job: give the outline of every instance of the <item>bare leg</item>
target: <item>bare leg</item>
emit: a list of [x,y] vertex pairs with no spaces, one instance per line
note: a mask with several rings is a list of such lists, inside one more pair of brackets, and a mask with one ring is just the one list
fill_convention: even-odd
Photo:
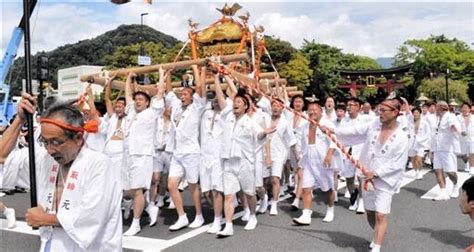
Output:
[[272,181],[272,187],[273,197],[273,201],[277,202],[279,198],[280,190],[280,178],[275,176],[273,176],[271,177]]
[[353,193],[356,187],[354,181],[355,181],[354,177],[350,177],[352,178],[346,178],[346,184],[347,188],[349,191],[349,193]]
[[366,211],[367,215],[367,220],[372,229],[376,230],[375,229],[376,221],[375,211],[366,210],[368,211]]
[[181,179],[180,177],[169,177],[168,180],[168,190],[173,201],[176,207],[176,210],[178,214],[178,216],[181,216],[185,214],[184,210],[182,197],[178,189],[178,186]]
[[231,195],[225,195],[224,200],[224,207],[226,223],[232,223],[232,221],[234,213],[233,194],[229,194]]
[[247,195],[246,193],[247,203],[251,214],[255,214],[256,206],[257,202],[256,197],[255,195]]
[[166,182],[168,179],[168,175],[169,174],[165,173],[161,175],[160,178],[158,189],[158,194],[161,196],[165,196],[167,188],[167,184]]
[[474,165],[474,154],[470,154],[469,157],[469,163],[470,167],[473,167]]
[[215,217],[219,217],[222,216],[223,206],[223,194],[220,192],[214,190],[212,191],[213,201],[214,215]]
[[266,193],[266,191],[264,187],[257,187],[256,190],[256,192],[260,199],[263,199]]
[[297,188],[295,198],[299,198],[298,199],[302,197],[303,191],[302,185],[303,179],[303,170],[300,168],[298,168],[296,172],[297,182]]
[[159,172],[153,172],[152,181],[150,188],[150,203],[154,203],[156,200],[157,193],[158,187],[158,185],[160,181],[160,177],[161,173]]
[[333,207],[334,205],[335,197],[334,190],[330,189],[331,190],[328,190],[326,194],[327,194],[328,200],[327,198],[327,203],[329,207]]
[[442,169],[436,169],[435,172],[438,183],[440,187],[441,188],[445,188],[446,186],[445,177]]
[[[199,184],[195,183],[194,184],[190,183],[189,182],[189,187],[191,195],[192,195],[195,206],[196,215],[200,215],[201,213],[201,196]],[[175,203],[176,205],[176,202]]]
[[303,208],[306,209],[311,209],[312,207],[312,198],[313,200],[312,193],[312,188],[303,188]]
[[457,184],[458,179],[457,178],[457,173],[455,172],[448,172],[447,174],[449,178],[452,182],[453,184]]
[[384,214],[377,212],[375,213],[376,219],[375,230],[374,239],[374,243],[378,245],[382,245],[385,237],[386,232],[388,225],[388,216]]
[[143,191],[143,189],[139,188],[141,189],[134,189],[133,191],[134,197],[134,201],[133,208],[134,218],[140,218],[145,206],[145,199]]

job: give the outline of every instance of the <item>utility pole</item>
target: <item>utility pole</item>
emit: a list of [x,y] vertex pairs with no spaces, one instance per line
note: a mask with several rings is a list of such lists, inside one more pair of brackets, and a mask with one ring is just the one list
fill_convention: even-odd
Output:
[[[149,65],[150,65],[149,59],[150,58],[145,55],[144,41],[143,22],[143,17],[149,14],[147,13],[141,13],[140,16],[141,21],[140,30],[140,50],[138,58],[138,63],[140,66]],[[138,75],[138,80],[139,84],[146,84],[145,81],[145,75],[140,75],[139,77]]]
[[450,71],[448,67],[446,70],[445,79],[446,96],[446,102],[450,103],[449,102],[449,97],[448,84],[448,80]]
[[39,88],[38,104],[39,112],[42,113],[43,111],[43,103],[44,89],[43,82],[49,80],[49,58],[46,56],[42,55],[37,57],[37,78],[39,82],[39,85],[38,90]]

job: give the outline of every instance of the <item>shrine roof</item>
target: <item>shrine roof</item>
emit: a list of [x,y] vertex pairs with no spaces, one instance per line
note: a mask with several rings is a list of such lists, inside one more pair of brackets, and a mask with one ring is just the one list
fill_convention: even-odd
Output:
[[338,69],[337,71],[340,75],[345,77],[345,76],[349,75],[350,76],[357,76],[378,75],[384,75],[401,74],[408,73],[413,65],[413,63],[411,63],[406,65],[390,68],[381,69],[369,70],[356,70]]

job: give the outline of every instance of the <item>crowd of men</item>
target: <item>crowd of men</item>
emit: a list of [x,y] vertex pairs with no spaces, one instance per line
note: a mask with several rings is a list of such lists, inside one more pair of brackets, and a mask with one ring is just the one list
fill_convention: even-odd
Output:
[[[160,71],[160,80],[154,93],[141,91],[134,81],[136,74],[128,73],[125,88],[125,97],[111,98],[111,82],[115,76],[108,77],[105,86],[106,113],[102,115],[96,109],[90,87],[85,90],[87,99],[69,103],[52,103],[38,118],[39,127],[35,129],[36,176],[39,206],[28,210],[26,220],[29,225],[40,229],[43,251],[120,251],[122,236],[134,236],[141,231],[140,221],[144,210],[149,215],[151,227],[156,224],[160,207],[175,208],[179,219],[168,229],[197,228],[204,224],[201,201],[208,200],[214,209],[214,220],[207,232],[220,237],[232,236],[234,232],[232,224],[235,206],[241,205],[244,210],[245,231],[257,228],[257,214],[278,215],[278,198],[291,188],[294,195],[293,210],[303,209],[301,216],[292,220],[297,225],[309,225],[311,221],[313,192],[316,188],[326,193],[327,209],[323,222],[332,222],[335,217],[334,203],[338,201],[337,186],[341,178],[347,182],[346,198],[351,202],[349,210],[367,214],[367,219],[374,232],[370,250],[379,252],[384,241],[393,195],[399,192],[404,171],[408,166],[416,171],[416,179],[422,179],[421,169],[425,164],[433,167],[441,192],[434,200],[446,200],[459,197],[460,185],[457,179],[457,157],[461,156],[467,172],[474,175],[474,108],[466,103],[462,104],[459,115],[455,115],[445,101],[423,103],[421,107],[413,107],[403,98],[390,97],[375,106],[353,97],[337,102],[331,97],[325,98],[324,105],[298,95],[289,98],[284,88],[256,87],[246,83],[234,83],[233,75],[222,75],[194,67],[194,84],[187,83],[176,95],[171,86],[170,72]],[[3,189],[28,188],[28,150],[23,129],[26,113],[36,113],[36,98],[24,93],[16,116],[0,140],[0,162],[3,166]],[[462,210],[473,218],[474,201],[472,177],[462,188]],[[195,208],[194,218],[191,222],[184,208],[182,192],[187,187]],[[4,213],[11,228],[15,226],[15,211],[0,203],[0,213]],[[122,218],[128,219],[131,213],[133,217],[131,225],[122,235]],[[214,75],[213,91],[204,83],[207,75]],[[447,191],[445,174],[453,182],[453,191]],[[220,84],[225,79],[228,88],[224,91]],[[169,204],[165,206],[165,195],[169,195]]]

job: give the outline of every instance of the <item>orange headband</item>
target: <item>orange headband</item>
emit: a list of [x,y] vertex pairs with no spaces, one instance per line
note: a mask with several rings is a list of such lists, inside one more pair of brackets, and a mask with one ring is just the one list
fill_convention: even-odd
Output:
[[381,103],[380,104],[380,105],[384,105],[394,110],[401,110],[397,108],[396,107],[391,105],[387,102],[383,102]]
[[84,132],[84,131],[92,133],[96,133],[98,130],[99,126],[97,121],[93,120],[91,120],[87,121],[83,128],[70,125],[67,124],[60,120],[44,118],[40,118],[40,123],[49,123],[57,126],[63,129],[75,132]]

